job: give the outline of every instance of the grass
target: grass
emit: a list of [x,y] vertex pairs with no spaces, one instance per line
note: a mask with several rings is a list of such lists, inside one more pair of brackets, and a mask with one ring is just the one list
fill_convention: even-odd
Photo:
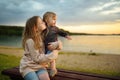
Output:
[[19,65],[20,57],[13,56],[9,55],[6,55],[2,53],[2,55],[0,52],[0,80],[10,80],[8,77],[1,74],[1,71],[8,68],[14,67]]
[[[57,64],[57,68],[69,70],[76,71],[92,73],[107,75],[114,76],[120,76],[120,55],[107,55],[106,53],[106,55],[94,53],[94,54],[89,53],[75,52],[60,52],[59,55],[58,59],[56,61]],[[2,70],[9,68],[18,66],[20,61],[21,55],[23,51],[20,49],[14,49],[16,48],[11,49],[7,48],[2,48],[4,49],[0,49],[0,51],[5,51],[5,53],[0,53],[0,73],[1,73]],[[10,79],[6,76],[0,74],[0,76],[0,80],[8,80]],[[17,55],[15,54],[17,51]]]

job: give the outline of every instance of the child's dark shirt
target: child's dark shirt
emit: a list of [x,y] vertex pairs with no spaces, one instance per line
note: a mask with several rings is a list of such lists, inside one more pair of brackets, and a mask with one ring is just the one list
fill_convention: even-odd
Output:
[[67,32],[63,30],[58,28],[59,27],[54,26],[52,27],[47,27],[46,31],[48,28],[48,32],[47,35],[44,36],[44,40],[45,48],[45,52],[46,54],[49,49],[47,47],[49,44],[48,43],[57,41],[58,39],[58,35],[64,37],[65,37],[69,34]]

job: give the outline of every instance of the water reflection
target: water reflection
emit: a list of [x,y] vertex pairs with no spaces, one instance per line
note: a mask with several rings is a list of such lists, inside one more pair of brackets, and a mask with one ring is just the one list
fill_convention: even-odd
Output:
[[[59,38],[63,43],[63,47],[62,51],[67,51],[82,52],[88,52],[92,51],[94,52],[101,53],[116,54],[120,54],[120,36],[71,36],[72,38],[72,40],[68,40],[64,38],[60,37]],[[22,38],[18,36],[0,36],[0,46],[8,46],[17,47],[21,47],[21,40]]]
[[69,41],[65,39],[63,39],[63,42],[64,46],[63,50],[71,51],[75,51],[88,52],[92,51],[95,52],[101,53],[116,54],[120,54],[120,36],[72,36],[72,40],[70,41]]

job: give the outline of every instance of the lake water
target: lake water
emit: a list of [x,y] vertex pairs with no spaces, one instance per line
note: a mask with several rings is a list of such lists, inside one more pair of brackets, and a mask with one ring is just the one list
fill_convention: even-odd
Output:
[[[92,52],[90,51],[98,53],[111,54],[120,54],[120,36],[71,36],[72,38],[72,40],[68,40],[64,38],[60,37],[59,38],[63,43],[63,47],[62,51],[67,51],[82,52]],[[17,36],[0,36],[0,46],[4,46],[17,47],[21,47],[21,37]]]

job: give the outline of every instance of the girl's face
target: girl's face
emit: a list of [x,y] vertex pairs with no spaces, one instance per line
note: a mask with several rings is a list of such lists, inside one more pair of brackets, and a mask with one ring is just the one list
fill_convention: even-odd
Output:
[[49,19],[49,26],[56,26],[56,16],[54,17]]
[[46,26],[42,19],[38,18],[37,23],[38,28],[41,32],[42,31],[46,29]]

